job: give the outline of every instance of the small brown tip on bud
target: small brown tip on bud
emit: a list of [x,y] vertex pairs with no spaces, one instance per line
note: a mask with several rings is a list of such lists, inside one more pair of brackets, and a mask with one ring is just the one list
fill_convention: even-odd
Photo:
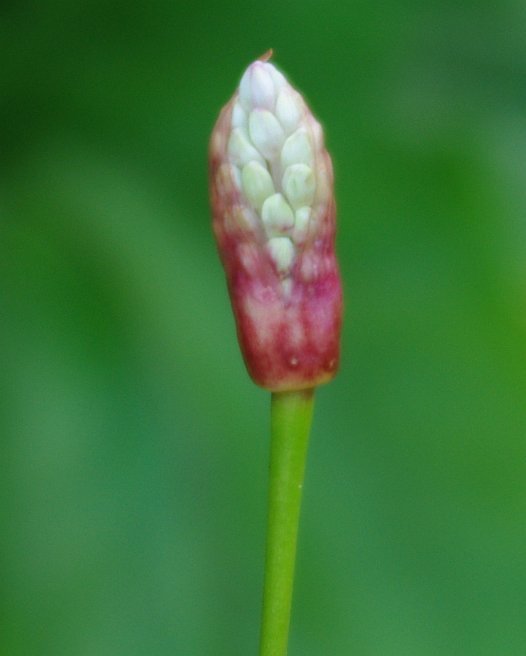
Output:
[[274,49],[270,48],[264,54],[259,57],[259,61],[264,62],[266,62],[270,60],[273,55],[273,50]]

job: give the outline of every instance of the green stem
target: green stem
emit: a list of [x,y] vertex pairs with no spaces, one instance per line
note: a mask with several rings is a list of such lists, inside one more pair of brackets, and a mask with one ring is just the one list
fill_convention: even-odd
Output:
[[290,618],[298,526],[305,466],[314,400],[314,389],[300,391],[273,393],[271,409],[271,435],[267,538],[260,651],[260,656],[286,656]]

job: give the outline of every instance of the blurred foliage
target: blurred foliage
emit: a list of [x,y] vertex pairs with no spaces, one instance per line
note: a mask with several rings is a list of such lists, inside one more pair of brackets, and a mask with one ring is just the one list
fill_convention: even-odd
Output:
[[526,652],[526,78],[526,12],[524,2],[299,2],[155,1],[135,4],[110,0],[2,2],[0,13],[1,70],[0,75],[0,483],[0,652],[10,656],[88,656],[247,655],[256,653],[262,579],[267,457],[268,395],[249,383],[239,354],[223,278],[211,235],[207,193],[206,143],[219,108],[229,98],[245,66],[271,46],[277,63],[306,95],[324,123],[335,164],[339,210],[338,246],[347,294],[342,370],[335,382],[319,391],[304,503],[290,656],[523,656]]

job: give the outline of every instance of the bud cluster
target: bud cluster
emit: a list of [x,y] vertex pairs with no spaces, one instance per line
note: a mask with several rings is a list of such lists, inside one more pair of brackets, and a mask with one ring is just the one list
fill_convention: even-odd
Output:
[[322,131],[301,97],[273,65],[265,61],[255,61],[247,70],[241,80],[238,91],[222,111],[212,135],[210,150],[211,192],[215,232],[225,269],[242,349],[249,372],[257,383],[272,390],[308,388],[332,378],[337,368],[341,302],[341,291],[334,249],[334,207],[331,160],[324,147]]

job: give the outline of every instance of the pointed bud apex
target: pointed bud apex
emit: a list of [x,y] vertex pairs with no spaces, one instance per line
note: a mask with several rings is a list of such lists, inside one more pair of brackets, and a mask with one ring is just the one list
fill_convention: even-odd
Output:
[[239,94],[241,102],[245,108],[257,107],[261,108],[274,109],[276,99],[274,81],[269,69],[271,65],[264,62],[257,61],[248,68],[241,80],[239,90]]
[[239,89],[221,112],[210,141],[211,196],[215,233],[225,270],[243,355],[250,374],[256,383],[273,391],[304,389],[326,382],[334,376],[338,367],[341,312],[341,287],[334,251],[335,214],[331,160],[324,146],[322,130],[301,97],[273,65],[265,61],[258,61],[250,65],[242,77]]

